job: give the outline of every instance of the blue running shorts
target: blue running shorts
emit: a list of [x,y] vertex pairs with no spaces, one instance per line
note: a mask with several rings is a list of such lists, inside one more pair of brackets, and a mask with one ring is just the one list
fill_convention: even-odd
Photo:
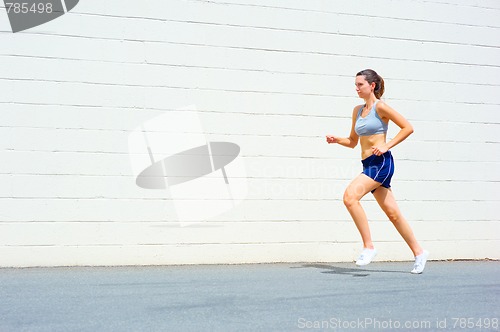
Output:
[[390,182],[392,177],[394,173],[394,161],[391,153],[392,152],[388,151],[380,156],[372,155],[362,161],[363,167],[363,173],[379,183],[386,188],[390,188]]

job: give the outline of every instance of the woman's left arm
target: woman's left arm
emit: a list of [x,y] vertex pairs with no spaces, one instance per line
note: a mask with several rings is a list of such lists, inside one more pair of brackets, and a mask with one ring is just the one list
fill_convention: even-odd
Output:
[[[376,106],[376,110],[379,116],[383,119],[387,119],[395,123],[400,129],[399,133],[391,140],[385,144],[385,147],[373,147],[374,152],[385,153],[385,152],[403,141],[414,132],[412,125],[400,114],[384,102],[378,102]],[[383,149],[386,148],[387,150]]]

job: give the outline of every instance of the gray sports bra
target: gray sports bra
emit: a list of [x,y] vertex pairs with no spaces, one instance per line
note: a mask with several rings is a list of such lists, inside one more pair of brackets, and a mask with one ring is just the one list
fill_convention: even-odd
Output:
[[355,131],[358,136],[368,136],[376,134],[386,133],[388,129],[388,123],[385,123],[379,116],[376,110],[376,104],[378,103],[378,99],[373,105],[370,111],[366,117],[361,117],[362,109],[363,111],[364,106],[359,109],[358,112],[356,121],[355,126]]

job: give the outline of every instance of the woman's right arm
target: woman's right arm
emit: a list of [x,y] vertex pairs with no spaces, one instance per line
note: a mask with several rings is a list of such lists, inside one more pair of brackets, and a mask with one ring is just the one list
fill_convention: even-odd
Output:
[[328,135],[327,134],[326,139],[329,144],[333,143],[337,143],[346,147],[353,148],[357,146],[359,140],[359,136],[356,134],[355,129],[355,125],[357,117],[357,112],[358,106],[356,106],[353,110],[351,131],[349,137],[345,138],[338,137],[333,135]]

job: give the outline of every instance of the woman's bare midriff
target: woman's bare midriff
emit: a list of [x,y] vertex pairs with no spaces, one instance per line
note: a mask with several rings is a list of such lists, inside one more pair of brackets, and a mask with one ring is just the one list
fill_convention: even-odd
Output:
[[387,134],[384,133],[380,134],[376,134],[368,136],[361,136],[360,138],[360,142],[362,155],[362,159],[366,159],[367,158],[373,154],[372,149],[372,147],[380,145],[385,144],[386,140],[386,135]]

